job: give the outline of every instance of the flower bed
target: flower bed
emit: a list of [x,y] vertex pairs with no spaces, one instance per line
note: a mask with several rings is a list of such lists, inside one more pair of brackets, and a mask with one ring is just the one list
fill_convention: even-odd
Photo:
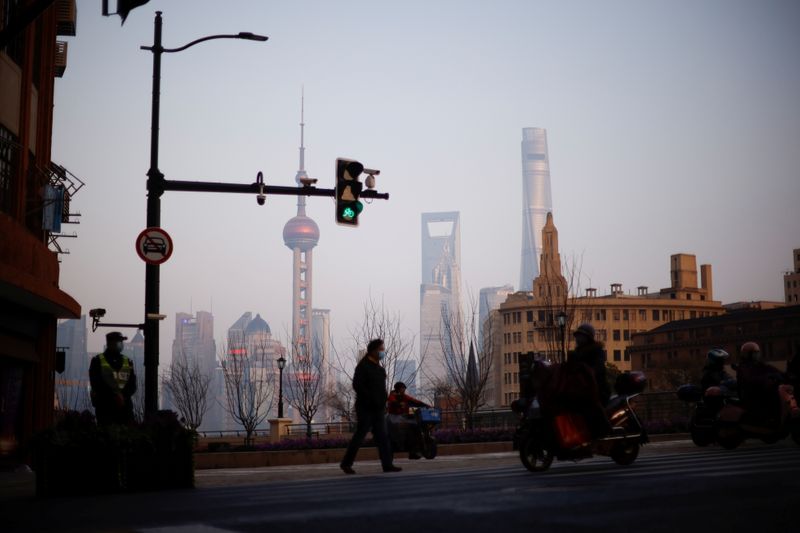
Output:
[[98,427],[91,412],[68,412],[56,426],[37,435],[33,441],[34,464],[37,480],[37,494],[42,495],[103,493],[107,492],[194,487],[193,447],[196,433],[184,429],[173,412],[162,411],[139,425]]

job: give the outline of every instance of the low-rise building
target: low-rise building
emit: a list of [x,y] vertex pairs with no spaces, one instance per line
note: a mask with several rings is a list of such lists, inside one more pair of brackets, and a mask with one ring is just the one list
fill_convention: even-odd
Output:
[[[670,259],[670,286],[653,293],[644,286],[637,287],[636,294],[626,294],[620,283],[612,283],[608,294],[598,296],[596,288],[588,288],[582,296],[571,294],[577,281],[572,273],[563,271],[558,246],[558,233],[550,213],[542,232],[543,251],[540,260],[540,276],[534,280],[532,292],[517,292],[509,296],[496,312],[492,314],[493,367],[487,394],[488,404],[495,407],[506,406],[519,396],[519,354],[533,352],[539,358],[558,361],[573,347],[572,331],[581,323],[590,323],[596,329],[596,338],[606,346],[607,361],[621,370],[632,369],[627,348],[635,334],[645,332],[672,321],[716,316],[725,313],[721,303],[713,299],[711,265],[701,265],[699,282],[695,255],[681,253],[672,255]],[[563,314],[563,329],[559,322],[559,314]]]
[[708,351],[713,348],[721,348],[731,354],[731,364],[736,362],[742,345],[751,340],[759,344],[764,360],[782,370],[786,369],[786,364],[800,353],[800,305],[761,310],[757,309],[739,311],[717,316],[677,321],[665,324],[650,331],[634,335],[631,344],[626,351],[633,369],[647,373],[651,389],[673,390],[682,383],[699,381],[701,371]]
[[798,248],[793,250],[793,271],[787,271],[784,275],[784,286],[786,305],[795,305],[800,304],[800,248]]

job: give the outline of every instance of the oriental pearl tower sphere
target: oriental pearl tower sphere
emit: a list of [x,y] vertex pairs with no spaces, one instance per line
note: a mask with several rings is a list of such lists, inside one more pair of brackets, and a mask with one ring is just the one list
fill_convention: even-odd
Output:
[[[293,293],[292,346],[296,354],[302,357],[307,357],[310,353],[310,332],[312,301],[313,248],[318,244],[320,233],[319,228],[315,221],[306,215],[306,196],[298,196],[297,215],[287,222],[283,231],[283,238],[286,246],[293,251]],[[301,180],[308,177],[304,167],[304,134],[303,107],[301,103],[301,131],[300,166],[295,179],[298,185],[302,185]]]

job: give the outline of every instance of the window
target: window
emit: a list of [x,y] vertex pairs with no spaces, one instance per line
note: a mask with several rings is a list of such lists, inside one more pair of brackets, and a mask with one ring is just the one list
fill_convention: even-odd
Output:
[[616,329],[614,329],[613,332],[612,337],[614,341],[619,341],[621,338],[620,334],[620,330]]
[[613,360],[616,361],[621,361],[622,357],[621,356],[621,350],[614,350],[613,353]]
[[629,319],[629,311],[628,309],[624,309],[622,312],[622,318],[624,321],[628,321]]
[[676,293],[672,292],[674,293],[670,293],[670,298],[672,299],[676,299],[677,297]]
[[598,340],[602,341],[606,341],[607,339],[607,330],[605,329],[601,329],[596,331],[596,335]]
[[692,295],[689,293],[688,292],[685,296],[687,300],[691,300],[692,299]]
[[539,310],[537,314],[538,316],[538,320],[540,323],[544,323],[545,321],[545,311],[543,310]]
[[503,316],[503,321],[504,325],[508,325],[509,321],[509,315],[508,313],[504,313]]
[[656,309],[652,310],[652,320],[655,321],[659,321],[660,319],[660,311]]
[[647,320],[647,316],[646,309],[639,309],[638,312],[638,317],[640,321],[645,321]]
[[630,353],[626,350],[624,354],[624,361],[630,361]]
[[620,319],[620,312],[618,309],[614,309],[612,313],[612,317],[614,321],[619,321]]
[[690,318],[694,319],[695,318],[697,317],[697,312],[695,311],[690,311]]
[[626,329],[624,330],[623,331],[623,340],[628,341],[630,340],[630,330]]
[[0,212],[9,212],[11,205],[11,185],[14,175],[14,159],[15,151],[13,148],[16,138],[11,131],[0,125]]
[[526,316],[527,314],[527,322],[531,323],[532,322],[534,321],[533,315],[533,311],[527,311]]
[[600,321],[606,321],[606,310],[604,309],[597,309],[595,313],[595,320]]
[[514,364],[518,364],[518,357],[520,352],[514,352],[513,355],[513,362]]
[[532,331],[527,331],[526,339],[528,343],[533,343],[534,341],[534,331],[530,330]]

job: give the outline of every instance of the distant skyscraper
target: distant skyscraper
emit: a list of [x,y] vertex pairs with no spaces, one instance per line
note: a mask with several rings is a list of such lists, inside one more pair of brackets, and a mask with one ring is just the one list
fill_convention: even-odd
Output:
[[[312,309],[311,338],[311,348],[312,360],[320,373],[320,388],[323,392],[329,390],[331,384],[330,359],[331,344],[330,327],[330,310],[326,309]],[[326,405],[322,405],[316,418],[324,421],[330,419],[330,413]]]
[[437,382],[447,378],[442,337],[445,333],[442,319],[443,315],[460,316],[461,311],[460,228],[459,212],[422,213],[421,241],[422,251],[420,302],[420,354],[422,358],[420,384],[423,395],[430,395]]
[[503,286],[481,288],[479,295],[479,320],[478,329],[479,350],[483,345],[484,325],[491,311],[499,309],[501,303],[505,301],[508,296],[514,292],[512,285],[505,285]]
[[417,392],[417,381],[416,376],[417,362],[412,359],[399,359],[395,362],[394,377],[394,381],[406,383],[407,389],[407,393],[412,396],[416,396]]
[[533,279],[539,275],[538,268],[539,257],[542,250],[542,244],[540,240],[541,230],[545,223],[548,212],[552,212],[552,204],[550,178],[549,161],[546,130],[542,128],[523,128],[523,137],[521,145],[523,185],[523,213],[522,236],[521,265],[519,291],[531,291]]
[[63,373],[55,375],[55,398],[57,407],[61,409],[83,410],[87,409],[91,410],[91,403],[89,397],[89,379],[88,370],[91,357],[87,350],[87,329],[86,316],[82,315],[80,319],[71,319],[60,322],[57,326],[57,333],[56,348],[65,352],[65,369]]
[[176,360],[181,357],[197,361],[201,369],[205,372],[211,371],[216,365],[216,344],[213,337],[213,314],[203,311],[198,311],[195,316],[185,313],[176,313],[175,336],[172,349],[172,359]]
[[[319,241],[320,233],[318,226],[315,221],[306,216],[306,201],[304,196],[298,196],[297,215],[288,221],[284,227],[283,234],[285,245],[293,251],[292,345],[291,354],[304,357],[311,353],[310,346],[310,324],[312,307],[313,249]],[[304,100],[301,99],[301,145],[299,149],[299,167],[295,179],[298,185],[302,185],[301,180],[308,176],[304,167]]]

